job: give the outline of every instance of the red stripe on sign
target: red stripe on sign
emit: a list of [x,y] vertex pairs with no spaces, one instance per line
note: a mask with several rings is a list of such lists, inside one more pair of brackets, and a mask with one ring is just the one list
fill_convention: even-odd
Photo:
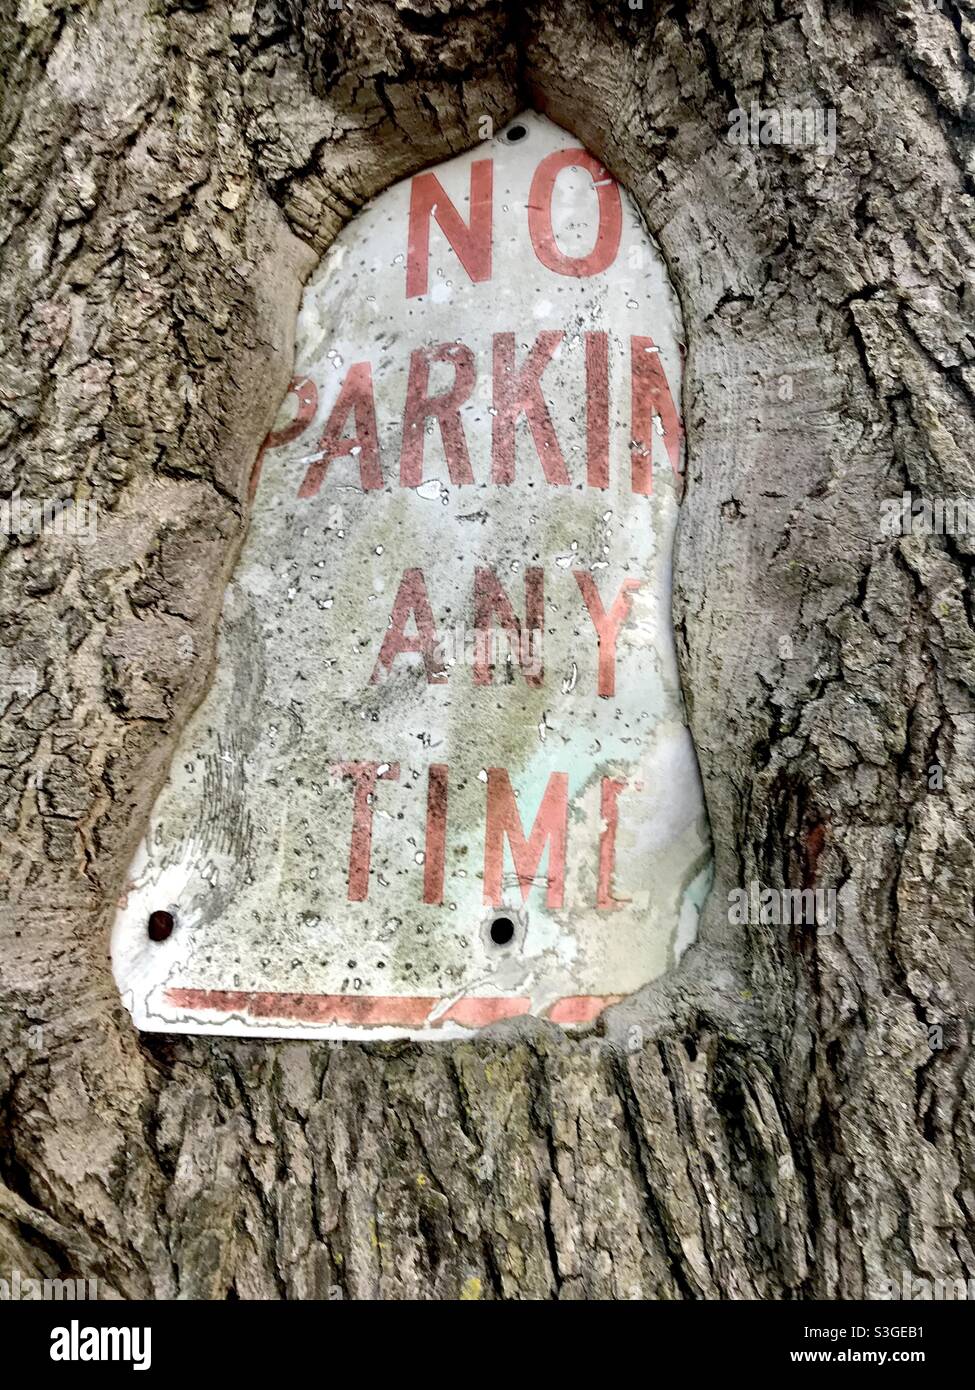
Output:
[[[195,1012],[206,1011],[241,1014],[256,1019],[275,1018],[326,1025],[333,1024],[422,1027],[426,1023],[433,1008],[443,1001],[435,997],[319,995],[173,988],[166,992],[166,1000],[171,1006]],[[430,1026],[436,1027],[447,1020],[471,1027],[481,1027],[493,1022],[527,1013],[531,1006],[530,998],[470,996],[459,999]]]
[[432,1008],[440,1001],[433,997],[395,997],[297,994],[269,992],[227,991],[186,988],[173,988],[166,991],[166,1002],[172,1007],[194,1011],[210,1011],[241,1014],[256,1019],[282,1019],[319,1024],[354,1024],[366,1026],[392,1025],[418,1027],[424,1024]]
[[[171,988],[164,994],[168,1006],[189,1011],[240,1015],[256,1020],[281,1019],[322,1025],[395,1026],[421,1028],[428,1023],[431,1011],[444,1001],[430,996],[375,996],[294,994],[290,993]],[[529,1014],[532,1001],[527,997],[466,996],[457,1000],[429,1025],[433,1029],[448,1021],[472,1028],[480,1028],[505,1019]],[[622,995],[601,996],[569,996],[553,1004],[546,1015],[551,1021],[562,1024],[590,1023],[605,1007],[620,1002]]]
[[568,996],[560,1000],[549,1009],[547,1016],[550,1021],[561,1024],[580,1024],[592,1022],[607,1007],[620,1002],[625,997],[621,995],[595,996]]
[[507,997],[486,997],[468,996],[458,1000],[435,1022],[452,1021],[470,1027],[482,1027],[495,1022],[529,1013],[531,1008],[531,998]]

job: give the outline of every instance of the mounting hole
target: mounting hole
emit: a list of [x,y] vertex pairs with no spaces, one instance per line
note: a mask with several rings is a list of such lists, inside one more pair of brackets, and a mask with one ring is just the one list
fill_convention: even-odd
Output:
[[490,928],[490,938],[495,945],[502,946],[509,944],[513,940],[515,933],[515,925],[511,918],[506,916],[499,916],[492,921]]
[[171,935],[174,928],[174,919],[171,912],[164,910],[158,910],[151,913],[148,919],[147,928],[149,938],[155,942],[160,942],[165,940]]
[[520,124],[516,124],[508,129],[505,135],[506,141],[510,143],[516,143],[524,139],[528,133],[526,127]]

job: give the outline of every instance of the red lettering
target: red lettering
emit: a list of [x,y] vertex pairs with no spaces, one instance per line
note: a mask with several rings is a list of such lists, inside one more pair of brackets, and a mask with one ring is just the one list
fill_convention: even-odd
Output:
[[[454,485],[473,484],[474,480],[459,408],[471,395],[477,377],[472,350],[462,344],[444,343],[432,348],[420,348],[411,353],[400,465],[401,484],[407,487],[419,487],[423,477],[424,428],[427,418],[434,418],[438,421],[450,479]],[[431,397],[428,393],[430,366],[433,361],[451,363],[454,368],[454,383],[446,392]]]
[[372,799],[377,779],[399,780],[400,764],[381,764],[373,762],[340,762],[332,766],[332,776],[351,778],[354,782],[353,822],[350,849],[348,884],[348,901],[365,901],[368,895],[373,821]]
[[[529,231],[536,256],[545,267],[564,276],[588,277],[604,271],[614,261],[618,252],[622,233],[622,205],[618,186],[603,166],[584,149],[568,149],[554,152],[543,159],[536,170],[529,193],[528,210]],[[557,246],[552,224],[552,200],[555,183],[560,172],[570,166],[580,167],[590,173],[597,193],[599,221],[595,245],[586,257],[567,257]]]
[[470,188],[470,225],[465,223],[434,173],[428,172],[415,176],[411,183],[406,280],[406,297],[410,298],[426,294],[428,288],[430,220],[432,215],[472,281],[481,283],[492,277],[493,160],[481,160],[472,162]]
[[316,384],[312,378],[306,376],[293,378],[289,384],[287,394],[294,393],[297,399],[297,410],[295,418],[289,424],[278,431],[271,431],[266,437],[256,458],[249,484],[248,500],[252,501],[255,495],[266,452],[291,442],[300,435],[314,417],[318,403],[318,394]]
[[668,455],[680,494],[684,483],[680,470],[680,453],[683,431],[681,420],[673,401],[658,351],[651,338],[632,336],[631,341],[631,434],[633,442],[631,453],[632,492],[650,496],[652,492],[652,446],[655,416],[659,418]]
[[[438,651],[438,642],[434,620],[422,569],[412,567],[404,572],[393,607],[389,629],[385,635],[376,665],[370,678],[370,683],[379,683],[381,669],[390,670],[396,657],[403,654],[422,654],[428,684],[445,684],[447,680]],[[417,636],[406,635],[405,628],[412,615],[417,627]]]
[[517,645],[517,658],[528,683],[533,686],[541,686],[544,674],[541,653],[541,637],[544,621],[544,571],[537,567],[527,567],[525,573],[525,625],[527,629],[527,642],[518,618],[508,597],[493,569],[477,567],[475,571],[474,594],[475,655],[474,682],[479,685],[492,684],[493,665],[492,640],[494,615],[499,617],[501,625]]
[[609,404],[608,381],[608,332],[587,332],[585,336],[587,415],[587,479],[589,486],[604,489],[609,488]]
[[[317,495],[331,463],[336,458],[352,455],[357,450],[361,482],[364,489],[382,489],[383,481],[379,458],[378,438],[371,369],[369,362],[361,362],[351,366],[344,380],[319,444],[319,454],[310,464],[298,493],[299,498],[308,498]],[[355,436],[342,437],[342,430],[350,413],[354,413]]]
[[429,766],[424,867],[424,881],[423,902],[429,904],[441,904],[443,900],[448,790],[448,765],[433,764]]
[[641,586],[642,581],[633,579],[625,580],[608,614],[604,610],[594,579],[590,573],[582,571],[573,571],[597,634],[599,651],[598,662],[598,696],[609,697],[615,693],[616,644],[620,628],[629,613],[631,604],[630,593]]
[[618,794],[626,788],[626,782],[604,777],[601,781],[601,819],[603,828],[600,836],[597,893],[597,909],[614,910],[620,908],[628,900],[615,898],[612,891],[613,877],[615,866],[616,838],[619,817]]
[[540,378],[564,336],[562,331],[545,330],[540,332],[526,362],[518,372],[515,366],[515,335],[511,332],[494,334],[493,361],[493,401],[495,412],[492,422],[492,478],[495,483],[511,484],[515,477],[515,426],[519,415],[525,413],[547,482],[569,487],[570,481],[547,405],[541,393]]
[[551,910],[561,908],[563,904],[568,810],[568,774],[557,772],[551,774],[528,841],[526,841],[519,813],[507,771],[502,768],[489,768],[488,775],[484,868],[484,900],[488,905],[499,906],[503,904],[504,843],[507,838],[522,894],[522,900],[526,901],[543,854],[548,844],[547,905]]

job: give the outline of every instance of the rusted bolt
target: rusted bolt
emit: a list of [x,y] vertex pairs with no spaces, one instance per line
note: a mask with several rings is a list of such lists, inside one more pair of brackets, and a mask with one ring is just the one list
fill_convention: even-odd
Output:
[[148,934],[150,939],[155,942],[161,942],[170,936],[174,928],[174,918],[170,912],[163,910],[158,910],[151,913],[148,920]]

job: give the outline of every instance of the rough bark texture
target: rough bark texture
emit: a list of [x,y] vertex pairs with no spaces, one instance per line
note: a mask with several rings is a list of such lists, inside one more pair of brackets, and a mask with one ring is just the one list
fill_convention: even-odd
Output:
[[[691,4],[454,0],[183,5],[151,0],[2,0],[0,496],[95,498],[100,509],[97,545],[0,540],[0,642],[6,663],[35,670],[34,682],[0,691],[0,1272],[87,1274],[120,1297],[368,1297],[858,1297],[899,1274],[975,1278],[971,1027],[975,989],[972,755],[975,680],[970,537],[880,540],[879,501],[902,493],[973,497],[973,18],[970,1],[706,0]],[[678,548],[675,619],[717,851],[717,878],[701,939],[677,973],[609,1014],[598,1035],[571,1041],[550,1025],[504,1025],[465,1045],[331,1046],[138,1037],[119,1003],[106,959],[110,910],[182,723],[206,684],[220,595],[246,525],[246,478],[287,383],[300,284],[345,219],[389,182],[476,142],[482,116],[500,122],[531,104],[570,128],[627,184],[664,249],[681,299],[689,346],[685,399],[690,474]],[[728,926],[727,892],[750,881],[840,890],[837,932]],[[727,144],[728,111],[751,103],[837,108],[837,152]],[[931,764],[944,766],[944,790],[928,789]]]

